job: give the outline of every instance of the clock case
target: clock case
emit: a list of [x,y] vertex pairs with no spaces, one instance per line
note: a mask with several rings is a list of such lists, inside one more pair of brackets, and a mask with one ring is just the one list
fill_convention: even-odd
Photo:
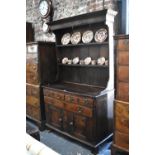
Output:
[[54,11],[53,10],[52,1],[50,0],[40,0],[38,7],[39,10],[40,5],[42,2],[42,1],[46,1],[48,4],[49,5],[47,14],[46,15],[42,15],[40,12],[40,10],[39,12],[41,17],[43,21],[44,22],[48,24],[48,23],[52,22]]

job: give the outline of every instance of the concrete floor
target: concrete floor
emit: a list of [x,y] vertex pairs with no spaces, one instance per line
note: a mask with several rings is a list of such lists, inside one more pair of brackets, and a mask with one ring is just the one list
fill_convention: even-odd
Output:
[[[78,143],[74,142],[69,139],[62,136],[55,132],[47,130],[43,130],[45,131],[40,131],[40,141],[55,151],[62,155],[93,155],[89,149],[83,146]],[[110,141],[99,148],[99,152],[98,155],[111,155],[110,149],[111,143]]]

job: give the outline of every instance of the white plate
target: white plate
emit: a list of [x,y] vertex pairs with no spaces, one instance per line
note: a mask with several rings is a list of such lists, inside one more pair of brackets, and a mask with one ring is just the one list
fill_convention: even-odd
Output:
[[91,57],[88,57],[84,59],[84,63],[85,65],[89,65],[91,62]]
[[78,64],[79,62],[79,57],[75,57],[73,60],[73,64]]
[[98,29],[100,30],[96,31],[95,36],[94,38],[96,42],[101,43],[105,41],[107,37],[108,36],[107,31],[105,28],[101,28],[103,29]]
[[101,57],[97,59],[97,64],[99,65],[103,65],[105,62],[105,57]]
[[69,44],[71,37],[70,33],[67,33],[63,35],[61,41],[62,44],[65,45]]
[[84,32],[82,38],[82,42],[85,43],[90,43],[93,39],[94,36],[93,31],[89,30],[88,30]]
[[66,57],[65,56],[62,60],[62,64],[67,64],[68,62],[68,58]]
[[81,40],[81,33],[79,32],[74,32],[71,37],[71,43],[74,44],[78,44]]

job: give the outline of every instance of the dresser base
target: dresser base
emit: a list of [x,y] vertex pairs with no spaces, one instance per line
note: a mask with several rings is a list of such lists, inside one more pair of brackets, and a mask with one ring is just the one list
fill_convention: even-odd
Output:
[[104,144],[108,142],[112,141],[113,133],[110,134],[101,141],[97,143],[98,144],[88,142],[78,138],[69,134],[70,133],[64,132],[63,131],[56,128],[46,123],[45,125],[47,129],[55,131],[55,132],[61,136],[65,136],[64,137],[69,139],[70,140],[83,146],[91,150],[91,151],[94,155],[98,154],[99,150],[99,147]]
[[111,149],[111,155],[129,155],[129,151],[128,150],[118,146],[114,144],[112,144]]
[[40,131],[44,131],[45,129],[45,121],[40,121],[35,119],[28,115],[26,115],[26,119],[32,122],[36,125],[38,126]]

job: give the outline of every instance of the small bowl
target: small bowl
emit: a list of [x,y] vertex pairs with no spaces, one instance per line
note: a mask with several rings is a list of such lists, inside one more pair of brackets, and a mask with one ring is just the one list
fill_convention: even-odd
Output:
[[96,60],[92,60],[91,63],[91,65],[96,65]]
[[108,66],[109,61],[107,60],[105,60],[105,65]]
[[72,60],[70,58],[68,61],[68,64],[72,64]]
[[84,64],[84,60],[80,60],[79,64],[82,65]]
[[103,65],[105,62],[105,57],[101,57],[97,59],[97,64],[99,65]]
[[73,64],[78,64],[79,62],[79,57],[75,57],[73,60]]
[[68,62],[68,58],[66,57],[65,56],[62,60],[62,64],[67,64]]
[[86,59],[85,57],[84,63],[85,65],[89,65],[91,62],[91,57],[87,57]]

